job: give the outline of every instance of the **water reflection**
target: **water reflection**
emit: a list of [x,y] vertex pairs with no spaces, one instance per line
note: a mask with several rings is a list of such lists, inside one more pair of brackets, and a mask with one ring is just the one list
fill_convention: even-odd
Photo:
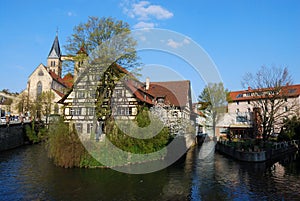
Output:
[[300,161],[298,155],[283,158],[280,162],[257,163],[254,164],[238,162],[217,153],[204,158],[199,158],[200,148],[198,147],[190,150],[185,157],[172,166],[158,172],[140,175],[134,175],[126,174],[107,169],[64,169],[53,166],[52,162],[48,160],[44,148],[40,145],[21,148],[1,153],[0,154],[0,200],[300,200],[300,195],[299,191],[300,185]]
[[273,161],[262,163],[252,163],[238,162],[219,154],[215,154],[214,157],[204,159],[201,161],[199,160],[195,163],[197,164],[193,173],[191,192],[191,200],[300,200],[300,194],[299,190],[300,184],[299,175],[300,163],[298,154],[286,156],[278,162]]

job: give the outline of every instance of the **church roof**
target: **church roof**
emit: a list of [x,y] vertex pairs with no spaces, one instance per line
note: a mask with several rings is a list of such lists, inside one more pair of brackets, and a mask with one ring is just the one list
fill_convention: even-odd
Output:
[[62,78],[55,73],[56,72],[50,71],[49,72],[49,73],[53,80],[54,80],[67,88],[71,88],[73,86],[71,85]]
[[61,56],[61,52],[59,42],[57,34],[56,36],[53,43],[49,53],[48,58],[60,58]]

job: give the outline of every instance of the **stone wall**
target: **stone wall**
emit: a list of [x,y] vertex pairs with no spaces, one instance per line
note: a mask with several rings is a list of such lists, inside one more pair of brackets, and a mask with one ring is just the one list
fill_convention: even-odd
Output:
[[25,124],[17,123],[19,124],[11,124],[7,126],[8,125],[0,125],[0,151],[4,151],[10,149],[15,148],[24,144],[26,136],[25,131]]
[[236,159],[241,161],[254,162],[262,162],[267,160],[266,153],[265,151],[255,152],[249,152],[241,151],[237,150],[233,147],[222,144],[218,142],[216,145],[216,150],[220,151],[220,152],[230,156]]
[[294,141],[289,142],[285,142],[286,146],[281,146],[277,148],[270,149],[267,151],[262,150],[254,152],[237,150],[235,147],[229,146],[225,143],[219,141],[216,145],[216,150],[220,152],[230,156],[237,160],[251,162],[261,162],[269,160],[273,160],[283,155],[288,153],[295,152],[299,149],[298,142]]

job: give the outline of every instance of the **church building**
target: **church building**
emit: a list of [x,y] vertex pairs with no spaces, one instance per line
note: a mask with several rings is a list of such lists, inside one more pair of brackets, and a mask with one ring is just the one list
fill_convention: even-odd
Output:
[[28,78],[27,87],[24,92],[28,94],[28,99],[32,102],[36,102],[38,98],[43,92],[47,92],[49,91],[53,92],[54,96],[52,113],[62,114],[62,109],[56,104],[71,88],[73,84],[73,75],[69,73],[62,77],[62,66],[63,60],[67,60],[68,57],[63,56],[60,48],[59,42],[57,34],[53,43],[47,58],[47,65],[41,64],[37,66],[37,67]]

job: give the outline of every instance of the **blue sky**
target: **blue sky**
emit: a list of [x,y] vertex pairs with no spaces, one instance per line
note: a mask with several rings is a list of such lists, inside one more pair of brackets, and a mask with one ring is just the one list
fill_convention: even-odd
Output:
[[[27,78],[40,63],[45,63],[58,27],[58,34],[62,48],[68,36],[72,34],[74,25],[87,21],[88,16],[113,17],[126,21],[134,28],[152,27],[172,30],[185,35],[200,45],[209,55],[216,65],[227,89],[232,90],[242,89],[241,83],[243,75],[247,72],[256,72],[261,65],[272,66],[287,66],[293,77],[294,83],[300,83],[300,1],[256,0],[230,0],[226,1],[198,0],[182,1],[178,0],[166,1],[92,0],[64,0],[40,1],[30,0],[26,1],[10,0],[2,0],[0,8],[0,25],[1,29],[0,52],[2,58],[0,64],[0,89],[8,88],[13,92],[19,92],[26,87]],[[166,60],[152,54],[143,53],[142,63],[147,64],[160,64],[171,69],[176,68],[177,74],[184,75],[184,79],[189,79],[189,74],[185,73],[184,62],[173,60]],[[195,93],[199,94],[204,84],[203,80],[198,80],[191,78]],[[172,46],[180,47],[177,41],[169,41]],[[168,73],[164,73],[165,77],[169,77]]]

